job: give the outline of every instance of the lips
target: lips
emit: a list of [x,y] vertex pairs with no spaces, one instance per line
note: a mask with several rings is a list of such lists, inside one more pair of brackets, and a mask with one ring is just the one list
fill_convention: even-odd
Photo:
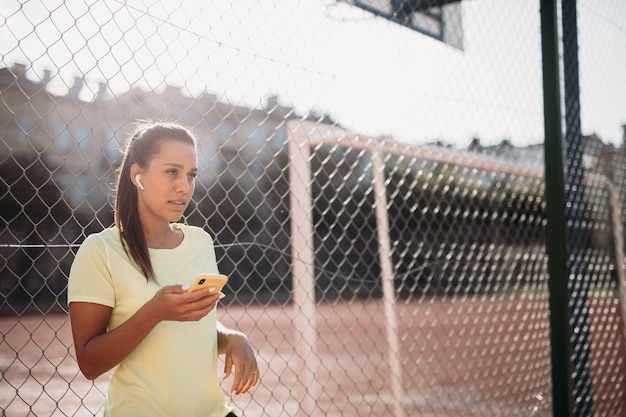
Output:
[[175,206],[184,207],[188,204],[187,203],[185,200],[170,200],[169,203],[175,205]]

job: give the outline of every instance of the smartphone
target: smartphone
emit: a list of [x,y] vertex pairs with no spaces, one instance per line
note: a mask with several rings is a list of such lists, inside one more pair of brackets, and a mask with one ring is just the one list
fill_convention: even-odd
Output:
[[216,274],[200,273],[195,279],[186,292],[191,292],[206,288],[214,287],[216,289],[211,293],[217,293],[223,288],[227,281],[227,276],[220,274]]

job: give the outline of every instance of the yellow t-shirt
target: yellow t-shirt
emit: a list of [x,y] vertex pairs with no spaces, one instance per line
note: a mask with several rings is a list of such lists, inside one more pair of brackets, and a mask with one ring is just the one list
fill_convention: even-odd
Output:
[[[104,417],[223,417],[230,411],[218,381],[217,370],[217,344],[216,315],[214,310],[198,322],[165,321],[158,324],[134,351],[117,366],[110,380],[104,411]],[[117,228],[110,228],[88,237],[78,250],[70,272],[68,291],[68,302],[87,302],[105,305],[113,308],[109,328],[114,329],[126,321],[163,286],[177,284],[189,284],[200,272],[218,273],[212,237],[200,228],[181,224],[174,224],[185,234],[182,243],[174,249],[149,249],[157,282],[147,281],[135,264],[128,258],[121,244]]]

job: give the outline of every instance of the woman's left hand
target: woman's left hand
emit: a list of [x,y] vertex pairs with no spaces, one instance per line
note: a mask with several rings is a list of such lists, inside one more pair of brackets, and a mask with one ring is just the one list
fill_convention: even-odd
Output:
[[234,373],[234,379],[231,390],[231,396],[239,395],[247,392],[257,384],[259,380],[259,370],[253,350],[248,338],[245,334],[238,332],[228,332],[224,337],[225,341],[223,351],[225,355],[224,379],[230,377],[233,372],[233,367],[235,368]]

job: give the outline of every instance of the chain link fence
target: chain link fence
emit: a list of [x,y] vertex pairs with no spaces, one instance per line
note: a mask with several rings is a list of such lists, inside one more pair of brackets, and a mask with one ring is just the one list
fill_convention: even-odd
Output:
[[[483,0],[461,1],[336,0],[284,2],[267,1],[62,1],[7,0],[0,3],[0,297],[0,407],[3,416],[100,416],[109,376],[87,382],[76,365],[66,306],[67,275],[75,252],[87,235],[112,225],[115,176],[122,143],[139,120],[173,120],[189,126],[199,138],[200,172],[193,202],[183,221],[203,227],[214,236],[220,271],[230,278],[217,314],[224,323],[245,331],[258,353],[262,381],[252,394],[232,399],[233,405],[246,416],[549,416],[553,414],[552,338],[546,229],[546,169],[559,155],[544,155],[544,131],[540,2]],[[565,191],[578,197],[568,202],[569,285],[563,297],[572,310],[571,360],[576,404],[586,404],[581,414],[614,417],[626,415],[626,279],[624,275],[626,92],[621,76],[626,60],[626,5],[619,1],[578,1],[578,17],[564,14],[559,23],[576,20],[580,91],[580,147],[566,154],[567,177],[581,177]]]

